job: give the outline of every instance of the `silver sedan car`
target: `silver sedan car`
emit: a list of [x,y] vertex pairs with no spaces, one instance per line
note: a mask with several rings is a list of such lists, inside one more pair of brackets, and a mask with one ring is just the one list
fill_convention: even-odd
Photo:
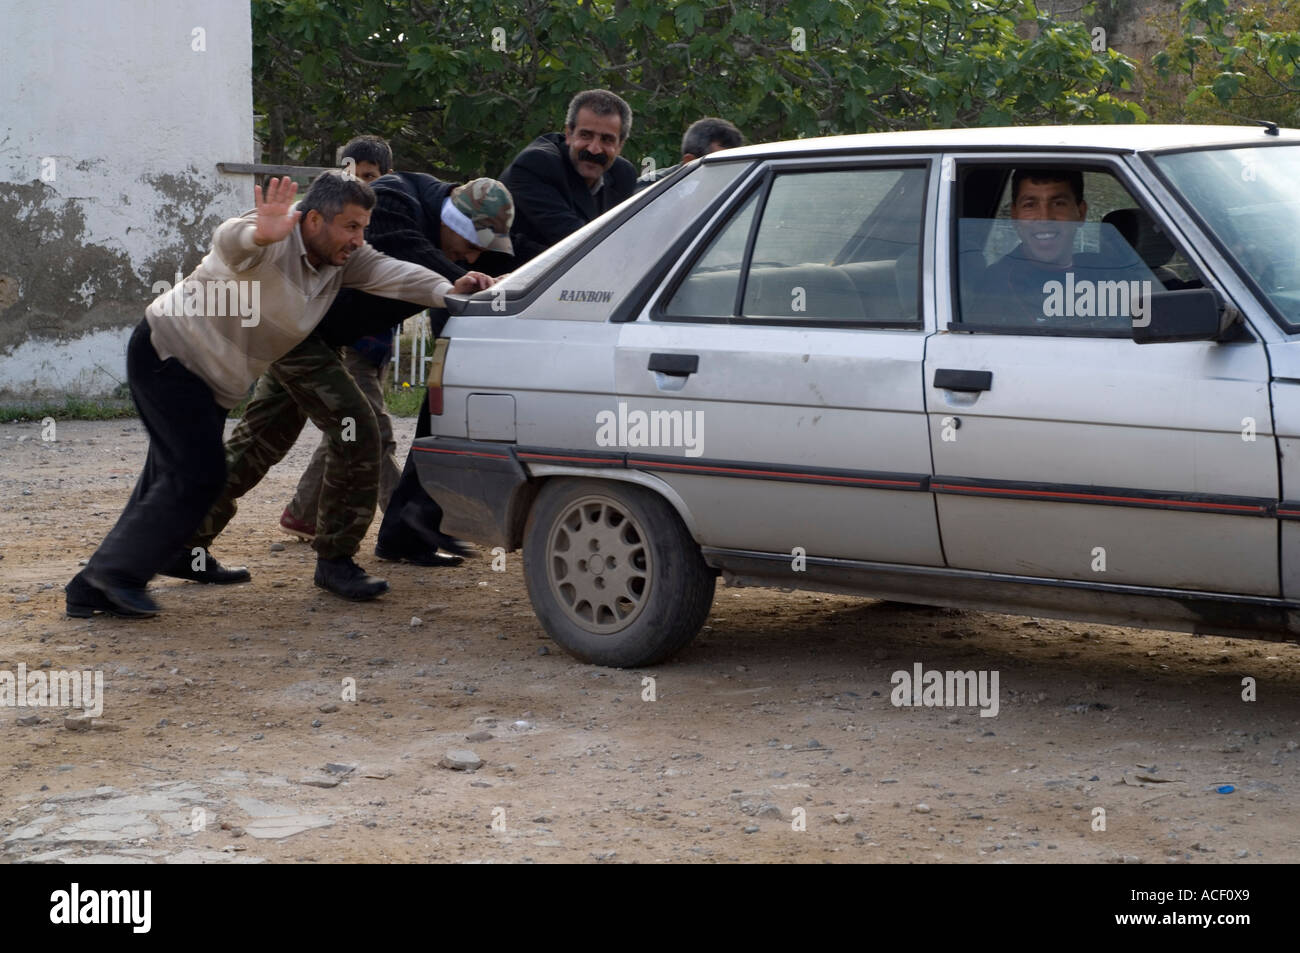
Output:
[[429,377],[433,433],[413,447],[423,486],[445,508],[444,530],[504,552],[520,549],[533,608],[548,633],[574,656],[604,665],[637,666],[664,660],[691,640],[708,614],[718,574],[729,584],[832,591],[909,602],[1216,634],[1292,640],[1300,630],[1300,131],[1264,126],[1061,126],[858,135],[749,146],[697,159],[568,237],[488,291],[455,302]]

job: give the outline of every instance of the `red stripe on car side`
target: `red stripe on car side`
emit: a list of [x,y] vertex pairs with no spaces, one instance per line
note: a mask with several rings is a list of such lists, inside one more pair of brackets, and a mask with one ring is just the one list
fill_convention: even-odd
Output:
[[474,451],[432,448],[427,447],[413,446],[412,449],[422,452],[437,453],[451,455],[462,455],[483,457],[504,460],[509,460],[510,456]]
[[[1127,503],[1158,507],[1229,511],[1268,515],[1268,506],[1254,504],[1237,504],[1059,491],[989,487],[930,482],[930,490],[975,494],[1031,497],[1089,502]],[[907,487],[921,487],[921,481],[801,473],[786,471],[679,463],[628,457],[627,466],[640,466],[706,473],[778,477],[795,480],[813,480],[849,484]],[[521,451],[516,456],[527,459],[617,464],[615,459]],[[424,452],[507,460],[511,456],[477,451],[423,447],[412,448]],[[1279,510],[1276,515],[1300,517],[1300,510]]]
[[535,452],[521,451],[516,455],[521,458],[563,460],[585,462],[616,464],[620,462],[618,459],[604,458],[593,458],[577,456],[570,456],[554,454],[547,454]]
[[794,472],[684,464],[628,458],[628,466],[636,464],[653,467],[730,474],[745,474],[769,476],[778,476],[796,479],[831,480],[831,481],[917,487],[921,485],[920,481],[892,480],[820,474],[792,473]]
[[1188,501],[1141,497],[1133,497],[1038,490],[985,487],[945,484],[931,482],[931,489],[938,491],[947,490],[974,493],[1031,496],[1096,501],[1141,503],[1156,506],[1171,506],[1222,509],[1261,513],[1266,512],[1266,507],[1259,505],[1219,503],[1198,501]]

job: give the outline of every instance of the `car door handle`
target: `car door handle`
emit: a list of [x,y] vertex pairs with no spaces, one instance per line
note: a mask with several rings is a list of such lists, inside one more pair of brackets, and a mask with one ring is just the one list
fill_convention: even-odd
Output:
[[653,371],[675,376],[687,376],[698,371],[699,361],[698,355],[690,354],[658,353],[652,353],[649,358],[647,369]]
[[953,391],[974,392],[991,390],[992,378],[992,371],[987,371],[939,368],[935,372],[934,383],[935,387]]

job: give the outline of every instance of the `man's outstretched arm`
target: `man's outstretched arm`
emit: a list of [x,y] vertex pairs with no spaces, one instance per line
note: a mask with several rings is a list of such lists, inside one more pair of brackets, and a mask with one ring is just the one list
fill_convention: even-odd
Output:
[[467,272],[453,283],[418,265],[399,261],[381,254],[368,246],[364,246],[351,258],[364,251],[397,265],[413,270],[421,286],[397,294],[380,292],[358,286],[344,287],[315,330],[332,346],[350,344],[360,338],[384,333],[427,307],[443,308],[445,299],[432,303],[417,293],[432,278],[447,289],[442,293],[470,294],[491,286],[497,280],[478,272]]

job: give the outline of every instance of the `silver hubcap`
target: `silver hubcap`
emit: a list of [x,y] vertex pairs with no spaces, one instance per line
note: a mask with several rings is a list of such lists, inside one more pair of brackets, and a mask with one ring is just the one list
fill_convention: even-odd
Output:
[[641,613],[650,594],[653,570],[648,539],[642,528],[620,504],[609,498],[592,496],[573,502],[553,525],[547,544],[548,577],[552,590],[569,619],[582,628],[595,634],[612,634],[623,630]]

